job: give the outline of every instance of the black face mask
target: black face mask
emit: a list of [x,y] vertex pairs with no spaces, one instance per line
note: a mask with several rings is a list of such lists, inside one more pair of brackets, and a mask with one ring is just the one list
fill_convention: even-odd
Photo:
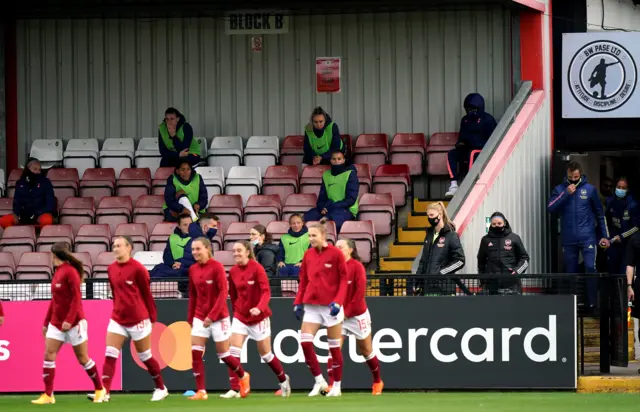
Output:
[[580,179],[576,180],[572,180],[568,179],[569,184],[577,185],[580,181]]
[[440,219],[436,217],[437,218],[432,218],[428,217],[428,221],[432,227],[433,227],[437,226],[440,221]]
[[505,227],[503,226],[491,226],[490,229],[491,232],[497,234],[499,234],[504,233],[505,229]]

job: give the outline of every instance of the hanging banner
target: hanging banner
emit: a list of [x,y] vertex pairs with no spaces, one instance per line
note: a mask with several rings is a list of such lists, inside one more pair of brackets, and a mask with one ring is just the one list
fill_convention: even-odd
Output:
[[340,78],[341,74],[341,57],[320,57],[316,59],[316,83],[317,93],[339,93],[341,90]]
[[229,35],[264,34],[283,34],[289,32],[289,16],[282,12],[254,11],[239,11],[228,13],[225,18],[225,33]]

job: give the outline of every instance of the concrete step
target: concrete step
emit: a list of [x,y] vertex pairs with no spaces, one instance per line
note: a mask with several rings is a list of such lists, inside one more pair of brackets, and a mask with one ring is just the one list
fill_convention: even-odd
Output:
[[385,271],[389,271],[410,273],[414,258],[380,258],[380,270]]
[[399,228],[398,238],[399,242],[406,243],[423,242],[426,235],[426,231],[422,228]]
[[422,246],[422,242],[419,242],[411,244],[405,244],[395,243],[390,245],[389,253],[389,257],[394,258],[413,258],[417,257],[420,253]]
[[586,376],[578,378],[578,386],[577,391],[581,393],[640,393],[640,376],[630,376],[626,377],[612,376]]
[[[414,199],[413,206],[413,210],[416,212],[420,212],[425,213],[427,208],[428,204],[439,201],[437,200],[424,200]],[[449,203],[449,201],[441,201],[444,203],[445,207],[447,207]]]
[[426,227],[430,226],[428,222],[427,217],[426,215],[416,215],[412,214],[408,216],[408,228],[413,228],[420,229],[424,230]]

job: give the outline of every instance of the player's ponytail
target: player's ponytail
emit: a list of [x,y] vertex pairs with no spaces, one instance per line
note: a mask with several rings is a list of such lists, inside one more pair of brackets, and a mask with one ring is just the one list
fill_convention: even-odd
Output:
[[80,277],[81,282],[84,282],[85,275],[84,270],[83,263],[72,254],[70,250],[69,245],[65,242],[57,242],[52,246],[51,253],[57,257],[61,261],[69,264],[76,269]]

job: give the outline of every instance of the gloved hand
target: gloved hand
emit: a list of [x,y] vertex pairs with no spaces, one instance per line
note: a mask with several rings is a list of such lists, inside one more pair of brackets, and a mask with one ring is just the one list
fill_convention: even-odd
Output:
[[341,307],[338,303],[332,302],[329,306],[331,316],[336,316],[339,314]]
[[294,305],[294,312],[296,317],[298,321],[302,321],[304,313],[303,305]]

